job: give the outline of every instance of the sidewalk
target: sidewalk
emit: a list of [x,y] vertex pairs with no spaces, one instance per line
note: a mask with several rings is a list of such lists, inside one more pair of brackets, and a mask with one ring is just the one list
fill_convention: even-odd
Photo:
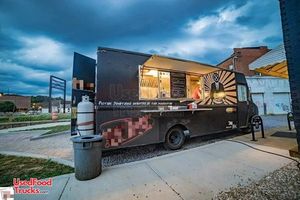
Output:
[[36,128],[42,128],[60,125],[69,125],[71,122],[58,122],[60,123],[44,124],[30,126],[7,129],[0,130],[0,151],[18,152],[25,153],[34,154],[38,154],[46,156],[59,158],[71,161],[73,160],[73,156],[72,143],[70,139],[70,134],[66,134],[56,135],[55,137],[51,137],[45,138],[41,140],[30,140],[31,138],[42,134],[48,131],[44,130],[37,130],[27,131],[25,130]]
[[43,128],[51,127],[61,125],[69,125],[70,123],[70,121],[66,121],[68,122],[63,122],[49,123],[33,125],[20,127],[13,128],[3,129],[0,130],[0,134],[3,133],[5,133],[17,131],[24,131],[32,129]]
[[[115,199],[185,199],[212,199],[217,193],[238,185],[246,185],[253,181],[258,180],[269,173],[291,162],[290,160],[258,151],[252,149],[241,144],[235,143],[228,141],[221,141],[192,149],[169,154],[151,159],[105,168],[100,176],[90,181],[77,181],[73,174],[54,177],[53,181],[53,185],[48,194],[42,195],[15,195],[15,199],[106,199],[110,200]],[[280,149],[252,144],[252,145],[261,149],[279,153],[284,155],[288,155],[288,151]]]
[[234,139],[254,144],[272,147],[287,150],[288,152],[288,150],[297,145],[297,140],[294,138],[276,137],[271,135],[278,131],[281,132],[295,132],[295,129],[291,131],[288,130],[288,128],[283,126],[284,127],[278,127],[267,129],[265,132],[265,138],[261,138],[262,136],[260,130],[257,132],[255,132],[255,137],[257,141],[252,141],[252,135],[251,133],[235,137]]

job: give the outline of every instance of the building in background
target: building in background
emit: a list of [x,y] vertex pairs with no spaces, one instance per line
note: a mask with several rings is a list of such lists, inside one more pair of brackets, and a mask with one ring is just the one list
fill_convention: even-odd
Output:
[[232,55],[228,57],[228,58],[218,64],[217,67],[236,71],[242,73],[247,76],[251,76],[255,75],[255,72],[249,69],[249,64],[258,58],[270,51],[266,46],[261,46],[257,47],[252,47],[234,48],[233,51]]
[[281,44],[267,53],[257,59],[251,63],[249,65],[250,70],[253,70],[262,74],[262,75],[273,76],[287,79],[288,78],[288,74],[287,63],[285,53],[286,55],[285,49],[283,44]]
[[287,79],[269,76],[251,76],[246,78],[250,91],[252,95],[253,102],[258,106],[259,113],[260,115],[271,114],[285,114],[291,111],[291,99],[290,94],[289,83]]
[[10,95],[0,94],[0,102],[9,101],[14,103],[16,107],[16,111],[21,112],[25,112],[31,109],[31,97],[29,96],[12,95]]
[[233,53],[230,57],[226,59],[216,66],[223,68],[240,72],[246,75],[246,79],[252,95],[253,101],[258,107],[260,115],[273,114],[285,114],[291,111],[291,101],[289,83],[287,77],[286,59],[283,45],[279,45],[279,46],[271,50],[266,47],[267,46],[254,47],[234,48]]
[[[51,108],[52,112],[64,113],[63,112],[63,100],[57,99],[53,99],[52,102],[52,110]],[[49,113],[49,104],[46,100],[46,102],[39,103],[38,106],[40,109],[42,113]],[[66,101],[65,108],[65,113],[70,113],[71,111],[71,101]]]

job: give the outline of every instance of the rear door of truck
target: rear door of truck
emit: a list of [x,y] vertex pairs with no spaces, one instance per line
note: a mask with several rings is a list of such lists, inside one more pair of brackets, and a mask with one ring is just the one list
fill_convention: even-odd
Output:
[[72,99],[71,106],[72,104],[71,123],[71,135],[76,135],[77,110],[77,106],[78,104],[81,100],[82,96],[87,95],[89,96],[90,101],[94,103],[95,95],[95,78],[96,64],[96,60],[78,53],[74,52],[73,65],[72,87],[72,94],[71,101]]

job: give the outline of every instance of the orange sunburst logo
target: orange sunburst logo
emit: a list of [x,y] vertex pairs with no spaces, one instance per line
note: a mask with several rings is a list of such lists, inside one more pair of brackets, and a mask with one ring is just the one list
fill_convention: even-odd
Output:
[[205,99],[199,104],[204,105],[219,104],[232,105],[237,103],[236,92],[236,85],[235,76],[234,72],[219,70],[219,71],[211,73],[208,74],[204,76],[205,94]]

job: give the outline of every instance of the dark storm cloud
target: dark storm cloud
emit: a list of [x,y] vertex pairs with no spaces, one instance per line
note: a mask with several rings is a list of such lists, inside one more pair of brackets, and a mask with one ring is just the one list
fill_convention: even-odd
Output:
[[259,0],[226,1],[216,0],[205,1],[161,0],[144,1],[138,0],[117,0],[101,1],[97,0],[85,1],[78,0],[74,1],[58,0],[51,1],[29,0],[25,1],[9,0],[0,0],[0,92],[9,87],[12,92],[24,94],[47,94],[47,87],[50,73],[69,80],[68,92],[70,96],[70,83],[72,71],[72,57],[74,50],[95,58],[96,46],[105,46],[165,55],[196,60],[213,64],[217,63],[230,54],[233,47],[266,45],[275,46],[282,41],[278,2],[274,0],[263,1]]
[[181,0],[167,1],[156,0],[152,1],[124,0],[100,1],[96,0],[92,1],[42,1],[38,0],[24,1],[4,0],[0,5],[1,19],[1,23],[5,26],[9,26],[13,25],[15,29],[34,34],[46,34],[51,37],[60,40],[81,45],[105,45],[119,38],[144,37],[151,35],[156,35],[162,38],[166,38],[175,34],[188,19],[197,17],[201,14],[205,15],[213,9],[225,4],[221,1],[185,1]]
[[13,36],[4,31],[2,27],[1,26],[0,24],[0,47],[1,51],[7,51],[17,49],[22,47],[22,45],[15,40]]

